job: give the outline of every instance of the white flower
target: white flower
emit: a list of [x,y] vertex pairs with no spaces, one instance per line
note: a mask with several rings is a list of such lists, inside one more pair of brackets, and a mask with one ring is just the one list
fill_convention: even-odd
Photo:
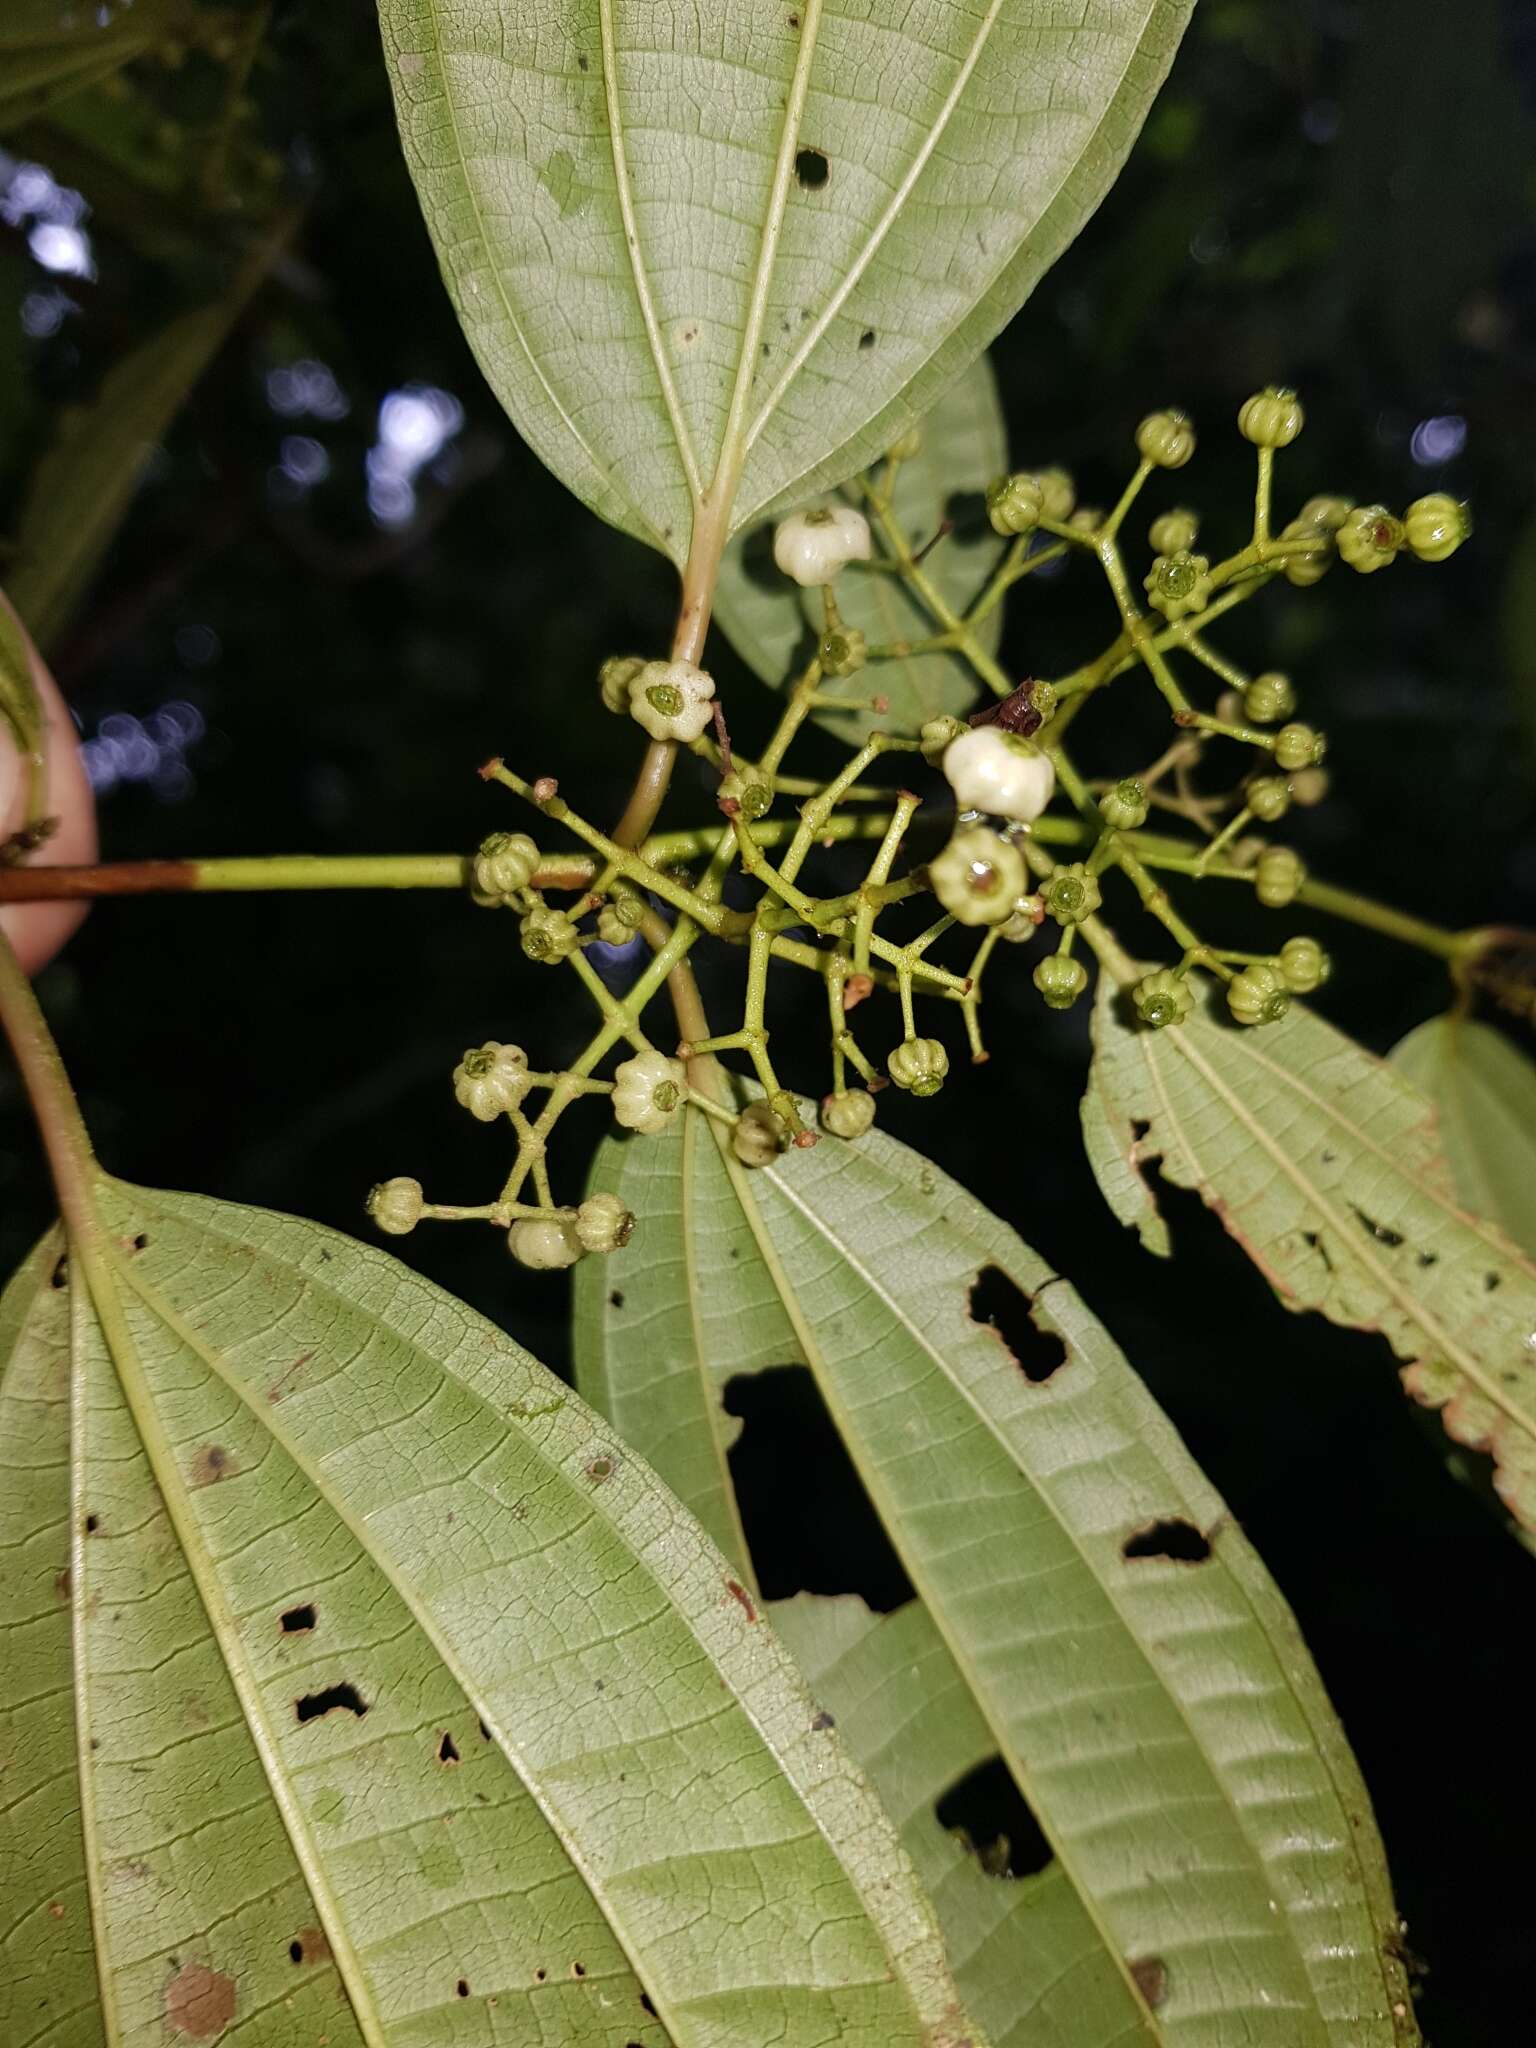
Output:
[[453,1074],[455,1100],[479,1120],[489,1122],[520,1104],[532,1085],[526,1054],[520,1047],[492,1041],[466,1052]]
[[653,739],[692,742],[700,737],[711,720],[715,685],[712,676],[687,660],[646,662],[629,683],[629,710],[637,721]]
[[1031,742],[991,725],[973,728],[952,742],[943,756],[943,770],[955,794],[957,806],[962,811],[976,810],[1022,823],[1031,823],[1043,813],[1055,790],[1055,771],[1048,754]]
[[683,1099],[686,1088],[686,1070],[681,1062],[651,1049],[624,1062],[615,1071],[612,1103],[614,1116],[620,1125],[648,1135],[664,1129]]
[[542,1215],[517,1220],[508,1232],[508,1247],[513,1257],[525,1266],[536,1269],[558,1269],[574,1265],[584,1254],[572,1220],[558,1215]]
[[633,1231],[636,1219],[619,1198],[610,1192],[597,1191],[587,1197],[577,1209],[574,1227],[581,1245],[589,1252],[607,1253],[620,1248],[627,1243]]
[[419,1181],[408,1177],[397,1177],[372,1188],[367,1200],[367,1211],[377,1227],[388,1234],[407,1234],[413,1230],[424,1212],[423,1190]]
[[794,513],[776,526],[774,541],[774,560],[780,571],[805,588],[830,584],[850,560],[869,560],[872,552],[869,524],[861,513],[847,506],[826,506]]

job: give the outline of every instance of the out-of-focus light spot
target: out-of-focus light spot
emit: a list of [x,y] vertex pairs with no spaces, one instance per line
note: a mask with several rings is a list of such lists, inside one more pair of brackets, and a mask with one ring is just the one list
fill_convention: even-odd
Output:
[[297,485],[306,489],[324,480],[330,470],[330,459],[322,444],[310,436],[290,435],[284,437],[280,449],[280,466],[283,473]]
[[92,279],[95,275],[89,239],[81,229],[61,222],[43,221],[32,227],[28,237],[29,250],[37,262],[56,273]]
[[1308,103],[1303,110],[1301,121],[1302,132],[1306,140],[1317,146],[1325,146],[1335,141],[1341,121],[1337,102],[1326,99],[1318,99]]
[[27,293],[23,300],[20,311],[20,320],[23,331],[29,338],[44,339],[57,333],[67,315],[78,310],[74,301],[57,289]]
[[401,526],[413,515],[416,502],[414,483],[421,469],[439,457],[464,423],[463,407],[451,393],[429,385],[411,385],[389,393],[381,403],[378,418],[378,439],[366,456],[369,509],[378,525]]
[[313,359],[300,359],[295,362],[273,368],[266,375],[266,393],[269,407],[281,417],[290,418],[312,417],[329,421],[337,421],[347,416],[351,406],[328,365]]
[[[204,667],[217,660],[222,650],[218,636],[209,626],[195,623],[181,626],[176,630],[173,643],[177,657],[185,665],[191,667]],[[202,716],[194,711],[200,722]]]
[[174,803],[186,800],[196,785],[186,754],[189,748],[204,736],[206,729],[201,711],[185,700],[172,700],[143,720],[127,712],[111,712],[101,719],[96,733],[82,740],[81,755],[91,787],[100,796],[123,784],[147,784],[161,801]]
[[1430,417],[1419,422],[1410,438],[1410,453],[1414,462],[1421,466],[1430,467],[1454,461],[1463,453],[1467,439],[1467,427],[1465,419],[1457,414]]

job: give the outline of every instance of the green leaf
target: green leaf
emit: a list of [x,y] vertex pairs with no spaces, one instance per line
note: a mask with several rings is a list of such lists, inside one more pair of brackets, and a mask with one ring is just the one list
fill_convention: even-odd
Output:
[[1424,1022],[1399,1043],[1388,1057],[1435,1106],[1439,1143],[1450,1166],[1458,1196],[1465,1207],[1499,1225],[1529,1255],[1536,1255],[1536,1068],[1501,1032],[1470,1019],[1450,1015]]
[[[1062,2011],[1062,1973],[1075,1970],[1092,2030],[1070,2036],[1072,2048],[1150,2041],[1176,2048],[1383,2048],[1412,2039],[1381,1854],[1354,1766],[1279,1592],[1118,1351],[1072,1290],[1009,1231],[931,1166],[876,1132],[850,1146],[827,1141],[750,1175],[694,1133],[689,1199],[646,1219],[629,1247],[608,1260],[609,1289],[578,1297],[577,1364],[580,1385],[614,1405],[641,1450],[684,1492],[698,1480],[724,1382],[767,1363],[805,1362],[979,1718],[1054,1848],[1058,1878],[1028,1943],[1005,1934],[973,1958],[955,1915],[944,1913],[954,1962],[1004,2040]],[[593,1180],[633,1202],[655,1147],[680,1152],[691,1141],[681,1123],[662,1136],[601,1147]],[[981,1274],[1033,1322],[1021,1362],[970,1309]],[[745,1265],[743,1222],[756,1248],[755,1271],[731,1274],[739,1308],[690,1348],[680,1338],[727,1266]],[[1209,1554],[1196,1564],[1156,1555],[1164,1525]],[[905,1828],[920,1780],[891,1799]]]
[[1,1302],[0,1632],[7,1646],[0,1686],[0,2037],[9,2047],[227,2037],[270,2048],[317,2040],[417,2048],[473,2038],[556,2048],[759,2048],[762,2042],[951,2048],[977,2041],[960,2015],[930,1911],[872,1794],[826,1728],[746,1590],[646,1466],[556,1380],[491,1326],[380,1252],[282,1216],[106,1183],[96,1191],[103,1232],[62,1264],[56,1236],[38,1250]]
[[770,506],[843,482],[928,410],[1010,317],[1109,189],[1167,69],[1193,0],[1096,0],[1091,12],[1034,0],[814,0],[767,9],[756,0],[712,0],[711,6],[592,0],[379,0],[384,42],[406,156],[460,318],[492,387],[537,454],[598,513],[682,561],[701,496],[740,529]]
[[186,313],[121,360],[105,375],[93,404],[68,417],[58,440],[37,465],[20,512],[8,585],[11,599],[40,648],[52,644],[71,617],[130,507],[144,466],[192,389],[211,362],[287,236],[287,222],[256,246],[219,300]]
[[[954,609],[963,615],[984,588],[1005,546],[986,520],[983,492],[1008,466],[1006,433],[990,363],[983,355],[949,391],[923,423],[921,451],[897,469],[893,509],[903,530],[919,544],[937,533],[946,517],[957,523],[926,560],[927,573]],[[776,569],[772,557],[773,522],[765,522],[733,541],[722,561],[714,615],[737,651],[766,683],[778,689],[810,658],[821,632],[821,592],[802,590]],[[844,686],[830,679],[821,686],[830,694],[880,692],[890,698],[890,714],[818,712],[818,721],[858,745],[877,721],[910,730],[940,713],[962,713],[975,702],[977,683],[969,663],[951,650],[916,655],[863,671]],[[871,646],[921,640],[934,635],[935,624],[903,578],[851,565],[838,582],[838,606],[845,623],[864,632]],[[986,651],[996,653],[1002,626],[1002,606],[995,606],[977,630]]]
[[1243,1246],[1287,1308],[1318,1310],[1338,1324],[1381,1332],[1406,1364],[1403,1381],[1415,1400],[1438,1411],[1454,1442],[1492,1455],[1494,1488],[1519,1523],[1536,1525],[1536,1270],[1506,1238],[1462,1207],[1437,1136],[1433,1107],[1401,1074],[1298,1005],[1278,1024],[1246,1031],[1219,1018],[1214,1000],[1183,1025],[1154,1033],[1138,1027],[1108,976],[1102,978],[1095,1016],[1095,1056],[1082,1119],[1090,1158],[1109,1206],[1156,1252],[1167,1253],[1170,1239],[1143,1171],[1154,1160],[1173,1184],[1196,1190]]

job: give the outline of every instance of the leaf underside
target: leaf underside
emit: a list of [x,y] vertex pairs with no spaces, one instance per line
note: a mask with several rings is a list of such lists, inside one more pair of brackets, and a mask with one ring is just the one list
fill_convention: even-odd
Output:
[[1436,1106],[1438,1137],[1463,1206],[1497,1225],[1530,1256],[1536,1256],[1536,1068],[1505,1036],[1490,1026],[1454,1015],[1428,1020],[1393,1048],[1389,1059]]
[[1166,1180],[1196,1190],[1243,1246],[1286,1307],[1318,1310],[1337,1324],[1381,1332],[1406,1364],[1402,1379],[1413,1398],[1437,1410],[1455,1443],[1492,1455],[1494,1489],[1522,1527],[1536,1525],[1536,1269],[1498,1230],[1463,1207],[1437,1133],[1433,1105],[1398,1072],[1298,1005],[1278,1024],[1248,1031],[1221,1021],[1213,1002],[1181,1026],[1155,1032],[1138,1028],[1119,992],[1104,978],[1095,1010],[1095,1058],[1082,1116],[1090,1158],[1109,1206],[1156,1252],[1167,1253],[1170,1239],[1143,1170],[1155,1160]]
[[785,0],[714,0],[706,7],[611,0],[379,0],[385,49],[407,161],[458,313],[491,387],[541,459],[599,514],[682,561],[688,551],[695,503],[720,469],[741,474],[733,525],[746,526],[773,504],[843,482],[928,410],[1013,313],[1094,209],[1116,174],[1170,62],[1193,0],[1102,0],[1069,8],[1044,0]]
[[[1006,433],[990,362],[982,355],[923,420],[921,449],[896,470],[892,507],[903,532],[919,546],[934,538],[947,520],[954,526],[925,559],[925,571],[955,612],[964,616],[998,563],[1004,545],[985,518],[984,489],[1008,468]],[[770,687],[781,688],[808,661],[823,630],[821,590],[801,590],[776,569],[772,557],[773,523],[766,521],[734,540],[723,558],[715,601],[715,618],[737,651]],[[973,668],[956,652],[946,649],[883,662],[878,689],[890,700],[888,712],[819,710],[814,717],[838,736],[858,745],[877,724],[915,731],[926,719],[970,709],[978,692]],[[837,604],[844,623],[863,632],[871,647],[931,638],[938,629],[904,578],[851,564],[837,583]],[[994,654],[1001,636],[1002,607],[996,605],[976,629],[981,645]],[[869,675],[863,672],[845,684],[826,677],[820,687],[825,695],[868,693]],[[856,490],[848,490],[848,502],[862,504]]]
[[[608,1264],[608,1287],[578,1290],[577,1381],[687,1498],[716,1508],[726,1485],[721,1389],[733,1375],[798,1360],[807,1365],[923,1606],[874,1626],[846,1615],[818,1635],[814,1673],[846,1657],[850,1700],[879,1691],[887,1643],[902,1672],[844,1730],[886,1795],[937,1901],[965,2000],[998,2041],[1091,2048],[1135,2042],[1190,2048],[1373,2048],[1416,2038],[1395,1953],[1390,1899],[1369,1807],[1345,1743],[1278,1591],[1123,1359],[1065,1282],[935,1168],[875,1132],[851,1146],[827,1141],[752,1175],[736,1168],[699,1119],[653,1139],[604,1146],[593,1179],[629,1200],[668,1178],[676,1194]],[[981,1746],[1004,1761],[1055,1852],[1049,1869],[977,1921],[973,1887],[916,1809]],[[973,1282],[990,1269],[1018,1287],[1034,1327],[1023,1364],[969,1310]],[[1168,1529],[1209,1553],[1196,1563],[1161,1554]],[[731,1313],[702,1322],[722,1283]],[[790,1643],[805,1652],[802,1626],[788,1615]]]
[[493,1328],[383,1254],[292,1218],[107,1183],[99,1193],[109,1249],[88,1293],[56,1235],[41,1245],[0,1302],[0,1641],[0,2039],[10,2048],[162,2047],[167,2039],[433,2048],[446,2041],[653,2048],[980,2043],[961,2018],[930,1911],[880,1809],[732,1571],[643,1463],[562,1385]]

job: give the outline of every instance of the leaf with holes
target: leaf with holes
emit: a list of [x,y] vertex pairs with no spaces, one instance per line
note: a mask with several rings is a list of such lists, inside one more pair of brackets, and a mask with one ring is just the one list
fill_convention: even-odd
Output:
[[698,505],[707,498],[714,543],[777,503],[843,482],[928,410],[1015,311],[1109,189],[1166,71],[1193,0],[1098,0],[1086,11],[1045,0],[855,0],[714,0],[707,8],[664,0],[379,0],[385,49],[406,156],[460,318],[492,387],[539,456],[600,514],[683,561]]
[[1400,1042],[1388,1057],[1435,1105],[1439,1141],[1451,1169],[1457,1193],[1467,1208],[1499,1225],[1529,1255],[1536,1256],[1536,1069],[1511,1041],[1490,1026],[1452,1015],[1427,1021]]
[[[1141,2041],[1177,2048],[1384,2048],[1413,2040],[1378,1842],[1352,1760],[1278,1590],[1111,1341],[1063,1280],[933,1166],[876,1132],[849,1146],[827,1141],[750,1175],[724,1156],[709,1127],[682,1119],[665,1135],[603,1146],[593,1177],[632,1204],[663,1181],[676,1191],[607,1265],[608,1287],[578,1296],[577,1377],[684,1496],[713,1501],[729,1482],[720,1394],[731,1377],[798,1360],[807,1367],[968,1698],[972,1747],[978,1722],[1044,1831],[1059,1868],[1030,1941],[1015,1942],[1016,1918],[975,1956],[955,1914],[945,1913],[953,1960],[1003,2038],[1047,2041],[1071,1971],[1098,2032],[1069,2036],[1073,2048]],[[886,1784],[897,1820],[909,1825],[914,1785],[944,1768],[924,1752],[921,1779]],[[916,1687],[886,1705],[901,1718],[921,1705]],[[932,1664],[928,1682],[942,1690],[949,1666]]]
[[[897,468],[893,509],[904,533],[919,546],[953,524],[925,561],[927,574],[953,609],[963,615],[979,595],[999,561],[1004,544],[985,518],[984,488],[1007,469],[1006,435],[990,363],[983,355],[946,395],[923,423],[921,450]],[[772,557],[773,523],[767,520],[733,542],[723,558],[715,605],[716,618],[738,652],[764,681],[779,689],[811,657],[822,629],[820,590],[800,590],[775,567]],[[843,685],[831,678],[822,685],[827,694],[881,692],[889,698],[889,718],[898,729],[915,730],[926,718],[969,710],[978,689],[972,668],[952,651],[936,651],[886,662]],[[845,623],[863,632],[871,647],[920,641],[936,634],[936,625],[904,579],[853,563],[839,580],[836,601]],[[818,721],[857,744],[878,720],[873,713],[820,711]],[[1000,604],[977,626],[978,639],[995,654],[1003,622]],[[849,503],[863,502],[850,486]]]
[[158,2045],[168,2038],[426,2048],[474,2034],[550,2048],[681,2048],[980,2046],[958,2008],[931,1912],[872,1793],[825,1726],[745,1587],[640,1459],[558,1382],[492,1327],[382,1253],[291,1218],[103,1182],[88,1255],[44,1243],[0,1302],[0,1556],[0,1940],[0,2040]]
[[1168,1252],[1168,1235],[1143,1169],[1155,1160],[1167,1180],[1198,1192],[1243,1246],[1287,1308],[1318,1310],[1338,1324],[1382,1332],[1406,1365],[1402,1379],[1413,1398],[1438,1411],[1456,1443],[1492,1455],[1494,1488],[1519,1523],[1536,1528],[1536,1268],[1502,1235],[1463,1208],[1436,1133],[1433,1105],[1396,1071],[1298,1005],[1278,1024],[1247,1031],[1223,1020],[1214,996],[1182,1026],[1154,1032],[1139,1028],[1107,975],[1101,981],[1094,1022],[1095,1055],[1082,1117],[1089,1156],[1109,1206],[1157,1253]]

